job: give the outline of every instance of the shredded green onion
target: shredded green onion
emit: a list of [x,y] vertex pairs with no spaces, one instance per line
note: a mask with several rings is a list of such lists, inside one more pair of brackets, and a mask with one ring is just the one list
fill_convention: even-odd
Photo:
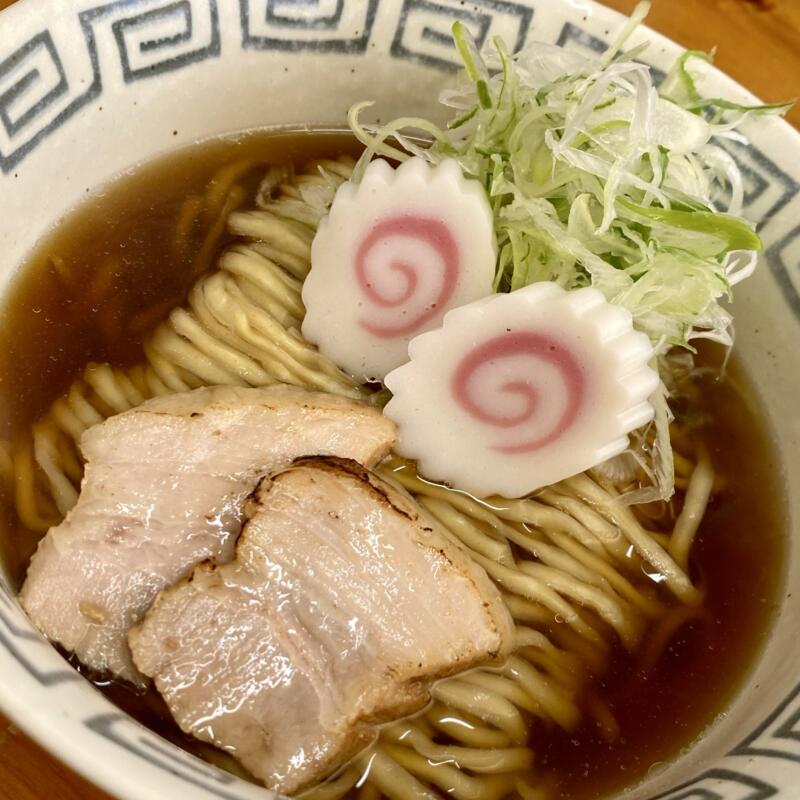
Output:
[[[498,255],[494,291],[513,291],[536,281],[552,280],[568,289],[591,285],[631,312],[635,326],[651,338],[663,377],[668,367],[664,356],[673,345],[690,349],[693,338],[709,338],[729,346],[732,342],[731,316],[722,303],[730,296],[732,285],[751,273],[761,244],[752,224],[740,217],[743,194],[741,173],[719,140],[743,138],[732,129],[749,115],[783,113],[790,104],[752,106],[702,97],[690,64],[712,60],[710,55],[689,50],[680,56],[657,92],[649,68],[636,60],[644,45],[623,52],[624,45],[648,11],[649,3],[640,4],[616,41],[600,56],[590,57],[540,42],[531,42],[512,57],[497,38],[483,55],[461,22],[453,25],[453,40],[464,65],[464,79],[456,88],[443,92],[439,100],[454,111],[446,130],[425,119],[406,118],[375,128],[360,123],[359,114],[368,104],[354,106],[349,117],[352,131],[367,146],[354,178],[375,155],[401,160],[415,154],[435,163],[450,157],[458,160],[465,174],[482,182],[493,209]],[[667,393],[664,384],[651,400],[656,408],[656,444],[649,446],[647,471],[654,483],[652,491],[636,491],[636,501],[670,497],[673,490],[672,454],[669,446]],[[432,142],[425,148],[409,134],[423,135]],[[726,189],[730,199],[719,201]]]

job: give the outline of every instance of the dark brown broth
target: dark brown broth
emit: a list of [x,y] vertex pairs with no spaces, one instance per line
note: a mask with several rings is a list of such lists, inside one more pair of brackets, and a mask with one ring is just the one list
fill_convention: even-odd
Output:
[[[142,338],[169,308],[179,303],[209,259],[196,263],[206,233],[201,222],[192,230],[182,251],[171,250],[175,225],[187,197],[203,193],[212,177],[228,164],[250,160],[239,180],[250,198],[267,164],[357,152],[353,140],[341,134],[279,134],[260,132],[199,144],[143,166],[91,195],[42,242],[19,272],[0,311],[0,404],[5,437],[22,433],[93,359],[124,365],[140,358]],[[781,596],[785,525],[780,472],[768,435],[740,380],[705,381],[703,405],[714,414],[705,435],[716,465],[729,483],[712,504],[692,554],[692,571],[708,588],[708,619],[683,626],[652,671],[640,673],[635,657],[616,650],[610,671],[597,688],[621,727],[619,740],[610,745],[599,734],[596,724],[587,722],[570,734],[538,726],[533,738],[538,774],[549,776],[559,797],[572,800],[597,798],[641,779],[653,765],[671,759],[722,712],[754,662]],[[103,689],[116,703],[165,736],[188,747],[188,741],[169,720],[158,696],[140,697],[117,685]],[[16,578],[20,581],[36,537],[20,528],[8,501],[2,505],[2,553]],[[54,265],[53,256],[63,260],[66,285]],[[213,246],[217,252],[228,242],[225,234]]]
[[735,363],[725,382],[708,377],[701,381],[703,410],[709,412],[701,434],[710,451],[716,469],[726,480],[726,486],[712,500],[690,555],[692,578],[706,589],[706,618],[690,622],[679,629],[651,671],[640,671],[637,655],[627,654],[620,646],[615,649],[609,671],[595,687],[610,709],[621,731],[617,742],[607,743],[593,722],[585,722],[569,735],[557,728],[536,735],[534,745],[538,767],[552,776],[559,800],[588,800],[613,794],[672,759],[699,736],[729,704],[758,656],[783,593],[786,522],[781,472],[770,437],[761,420],[746,381]]
[[[124,365],[141,360],[144,336],[175,306],[181,304],[199,274],[210,267],[231,238],[224,229],[205,255],[206,239],[220,212],[201,214],[188,231],[185,248],[174,248],[175,230],[188,199],[202,196],[224,179],[228,167],[242,170],[239,180],[245,204],[252,205],[254,193],[269,164],[296,163],[300,168],[308,161],[333,154],[358,154],[358,146],[351,136],[338,132],[279,132],[257,131],[200,143],[146,163],[93,192],[47,234],[17,272],[0,307],[0,438],[12,439],[27,429],[92,361]],[[0,549],[14,581],[21,582],[36,539],[20,531],[7,502],[0,509]],[[63,264],[64,281],[55,263]]]
[[[353,138],[342,133],[273,133],[263,131],[200,143],[141,166],[91,194],[40,243],[16,277],[0,310],[0,399],[7,414],[5,424],[25,425],[39,416],[91,360],[128,364],[140,359],[142,339],[171,308],[181,303],[200,272],[214,264],[212,257],[196,262],[205,237],[216,218],[201,217],[191,229],[185,248],[173,249],[176,225],[187,198],[203,195],[219,172],[228,165],[242,164],[244,171],[238,183],[245,189],[246,203],[252,205],[253,195],[269,164],[303,163],[333,153],[358,153]],[[60,260],[70,280],[61,282],[53,260]],[[218,253],[230,239],[224,232],[213,249]]]

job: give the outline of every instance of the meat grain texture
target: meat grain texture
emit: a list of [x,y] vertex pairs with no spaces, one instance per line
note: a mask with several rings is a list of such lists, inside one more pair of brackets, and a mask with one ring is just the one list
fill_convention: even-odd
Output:
[[132,664],[126,637],[130,627],[139,621],[159,591],[189,574],[196,564],[208,559],[223,563],[233,556],[234,544],[242,524],[242,504],[263,475],[302,456],[314,454],[349,457],[370,466],[385,456],[395,441],[395,428],[379,411],[352,400],[282,386],[263,388],[211,387],[154,399],[87,430],[80,443],[87,464],[79,500],[62,523],[48,531],[32,560],[19,600],[33,622],[48,638],[74,653],[84,665],[99,673],[110,673],[138,684],[146,682]]
[[270,788],[292,795],[324,779],[375,739],[378,724],[409,715],[425,706],[433,681],[484,664],[501,662],[509,655],[513,634],[512,622],[499,593],[482,568],[422,520],[413,501],[352,461],[308,458],[262,482],[246,506],[247,520],[237,545],[235,560],[223,566],[200,565],[189,578],[160,594],[142,622],[128,636],[138,669],[153,678],[179,726],[187,733],[225,749]]

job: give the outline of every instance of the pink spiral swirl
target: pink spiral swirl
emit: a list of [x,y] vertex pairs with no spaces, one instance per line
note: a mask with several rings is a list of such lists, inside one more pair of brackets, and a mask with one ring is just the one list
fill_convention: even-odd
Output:
[[506,453],[518,453],[535,451],[558,439],[571,427],[582,408],[585,396],[585,381],[584,370],[575,355],[565,344],[545,334],[534,332],[514,332],[500,335],[481,344],[466,355],[458,365],[451,379],[451,393],[457,404],[474,418],[484,424],[503,429],[512,429],[533,421],[541,402],[541,391],[535,384],[536,376],[535,372],[507,382],[500,387],[501,392],[522,398],[524,402],[522,409],[512,414],[497,412],[482,405],[474,396],[476,385],[476,372],[485,365],[495,363],[500,359],[523,355],[532,357],[556,368],[566,390],[566,401],[555,423],[549,429],[538,435],[512,444],[495,444],[494,449]]
[[[385,218],[376,224],[358,248],[355,259],[355,270],[358,284],[364,296],[379,309],[400,310],[403,317],[402,321],[378,323],[364,319],[360,320],[361,327],[376,336],[384,338],[407,335],[417,330],[444,308],[454,291],[460,272],[458,245],[447,225],[442,220],[411,214],[403,214]],[[404,285],[401,291],[393,296],[388,296],[382,288],[375,285],[375,278],[381,278],[379,274],[371,278],[368,272],[367,260],[375,247],[393,237],[400,237],[423,242],[431,247],[440,260],[442,273],[438,292],[425,303],[420,304],[416,296],[419,283],[418,266],[400,258],[378,266],[383,271],[390,270],[402,276]],[[418,308],[411,308],[410,302],[416,299]]]

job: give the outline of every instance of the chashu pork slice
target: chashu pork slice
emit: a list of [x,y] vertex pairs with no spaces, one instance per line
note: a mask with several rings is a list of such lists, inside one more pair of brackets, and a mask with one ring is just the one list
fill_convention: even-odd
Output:
[[420,519],[415,503],[351,460],[306,458],[273,477],[264,479],[246,506],[247,520],[236,548],[236,560],[222,566],[200,565],[191,577],[161,592],[141,624],[130,630],[129,639],[137,667],[152,678],[183,731],[232,753],[253,775],[278,792],[292,795],[322,780],[353,757],[377,736],[377,724],[409,715],[427,704],[432,681],[482,664],[499,663],[509,655],[513,624],[498,591],[481,567]]
[[395,440],[395,427],[378,411],[356,401],[284,386],[261,388],[212,387],[156,398],[87,430],[80,443],[87,465],[78,502],[61,524],[51,529],[40,543],[30,565],[19,599],[34,624],[50,639],[72,653],[87,667],[141,684],[146,681],[132,664],[126,636],[131,626],[139,621],[159,591],[187,575],[202,560],[228,561],[233,556],[235,540],[241,528],[243,503],[262,476],[302,456],[315,454],[345,456],[371,466],[387,454]]

